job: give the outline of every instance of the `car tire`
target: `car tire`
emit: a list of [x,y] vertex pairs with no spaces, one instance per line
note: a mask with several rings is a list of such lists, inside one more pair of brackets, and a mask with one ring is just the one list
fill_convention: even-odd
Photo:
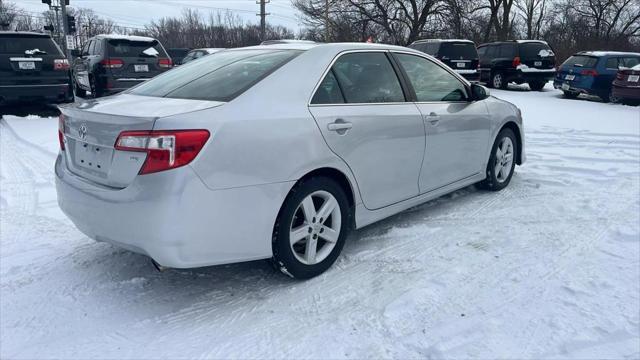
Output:
[[[479,183],[479,187],[486,190],[497,191],[504,189],[509,184],[514,172],[517,153],[518,155],[518,144],[514,132],[508,128],[504,128],[499,133],[493,145],[486,170],[486,179]],[[503,156],[506,153],[508,157]]]
[[90,82],[92,97],[94,98],[98,98],[103,96],[103,90],[100,84],[96,81],[95,77],[91,76],[90,76],[89,80]]
[[501,72],[496,72],[492,74],[490,82],[491,86],[491,87],[499,89],[503,89],[503,90],[508,88],[508,82],[505,81],[504,76]]
[[563,91],[564,97],[568,99],[576,99],[579,95],[579,93],[570,91]]
[[[285,200],[274,226],[272,242],[273,262],[277,269],[287,275],[297,279],[308,279],[316,276],[327,270],[336,260],[344,246],[345,240],[352,226],[352,210],[345,192],[338,183],[328,177],[312,177],[295,185]],[[333,211],[327,211],[330,207]]]
[[534,82],[529,82],[528,84],[529,86],[532,91],[542,91],[546,84],[545,82],[536,81]]

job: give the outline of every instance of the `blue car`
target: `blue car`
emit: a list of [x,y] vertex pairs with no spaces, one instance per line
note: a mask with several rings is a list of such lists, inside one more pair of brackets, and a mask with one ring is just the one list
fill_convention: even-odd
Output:
[[554,87],[563,91],[566,98],[572,99],[577,98],[579,94],[585,94],[599,96],[604,102],[615,102],[616,98],[612,96],[612,83],[615,78],[617,73],[620,68],[630,68],[640,63],[640,53],[620,52],[589,51],[585,52],[580,52],[572,56],[568,59],[558,68],[554,81]]

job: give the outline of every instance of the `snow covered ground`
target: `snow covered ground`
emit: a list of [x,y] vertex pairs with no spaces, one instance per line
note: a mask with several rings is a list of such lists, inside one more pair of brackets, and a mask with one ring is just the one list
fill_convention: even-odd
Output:
[[95,243],[76,230],[57,208],[52,169],[58,146],[55,118],[5,116],[0,123],[0,358],[266,358],[640,358],[640,109],[585,100],[566,100],[549,87],[542,93],[526,91],[526,87],[492,93],[521,106],[525,119],[528,162],[518,169],[509,188],[495,194],[469,187],[353,233],[336,265],[326,274],[306,282],[296,282],[275,272],[263,261],[190,270],[154,271],[147,258],[104,243]]

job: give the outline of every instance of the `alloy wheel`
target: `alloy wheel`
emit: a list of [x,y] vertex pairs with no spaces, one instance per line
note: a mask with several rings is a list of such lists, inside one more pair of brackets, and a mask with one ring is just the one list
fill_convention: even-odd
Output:
[[320,190],[312,193],[304,198],[295,211],[290,228],[289,240],[292,251],[297,260],[306,265],[312,265],[320,263],[329,256],[336,245],[340,234],[342,223],[342,218],[340,206],[335,197],[327,191]]
[[498,88],[498,89],[502,87],[502,75],[500,74],[495,74],[493,78],[493,84],[494,88]]
[[513,161],[513,153],[514,149],[512,141],[509,137],[505,137],[501,140],[500,145],[496,148],[495,158],[494,171],[496,178],[499,183],[503,183],[508,179],[512,169]]

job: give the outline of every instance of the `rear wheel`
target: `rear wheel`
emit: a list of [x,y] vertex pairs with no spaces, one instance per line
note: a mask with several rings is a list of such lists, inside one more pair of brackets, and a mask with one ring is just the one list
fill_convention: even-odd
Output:
[[507,89],[508,85],[508,84],[505,79],[503,74],[499,72],[495,72],[497,73],[492,74],[491,80],[491,84],[493,88],[502,89]]
[[314,277],[326,271],[335,261],[343,248],[346,237],[351,227],[351,211],[345,191],[333,180],[323,177],[316,177],[304,181],[295,186],[287,198],[279,214],[274,228],[272,248],[273,252],[273,261],[278,269],[289,276],[300,279],[306,279]]
[[563,91],[564,97],[568,99],[576,99],[579,95],[579,93],[570,91]]
[[101,85],[95,78],[95,77],[92,76],[89,78],[90,80],[91,91],[93,98],[97,98],[102,97],[104,92]]
[[536,91],[540,91],[544,88],[545,84],[545,82],[538,81],[534,81],[528,83],[531,90]]
[[487,190],[496,191],[502,190],[510,183],[514,170],[517,151],[517,144],[515,136],[512,130],[508,128],[504,128],[500,132],[495,140],[486,170],[486,179],[479,184],[480,187]]

